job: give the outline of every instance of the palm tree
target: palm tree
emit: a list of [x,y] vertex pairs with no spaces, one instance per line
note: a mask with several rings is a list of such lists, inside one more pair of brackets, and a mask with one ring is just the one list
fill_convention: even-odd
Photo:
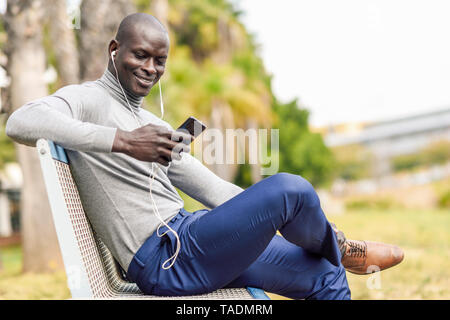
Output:
[[[194,112],[203,118],[210,128],[216,128],[225,133],[226,129],[241,128],[245,130],[250,129],[254,130],[261,126],[266,127],[270,126],[272,120],[270,87],[265,83],[262,65],[254,61],[258,59],[251,44],[251,40],[226,1],[172,0],[173,5],[169,21],[171,27],[174,31],[174,37],[178,45],[173,51],[169,63],[169,79],[173,80],[169,85],[184,88],[172,89],[169,104],[171,110],[175,109],[183,111],[174,111],[176,119],[183,112],[186,117],[189,112]],[[226,165],[220,163],[209,165],[211,170],[224,179],[232,181],[236,175],[238,167],[236,163]],[[259,164],[251,165],[253,182],[257,182],[260,178],[259,171]],[[235,152],[233,145],[224,145],[224,149],[220,153],[225,154]],[[239,63],[234,62],[239,55],[244,55],[246,59],[241,59]],[[250,63],[250,69],[244,64]],[[188,80],[184,74],[190,75]],[[243,145],[237,147],[243,150]],[[198,145],[197,141],[194,147]]]
[[80,77],[81,81],[94,80],[100,77],[106,69],[108,58],[107,49],[110,40],[114,38],[118,26],[121,20],[127,15],[136,11],[134,4],[131,0],[83,0],[81,6],[81,27],[78,31],[80,42]]
[[78,51],[76,46],[75,33],[73,32],[67,12],[66,0],[45,1],[48,22],[49,24],[49,30],[52,48],[55,55],[59,80],[59,86],[64,86],[70,84],[75,84],[79,82],[79,70]]
[[[11,79],[9,89],[10,104],[13,111],[28,102],[47,95],[47,87],[44,81],[43,76],[46,66],[46,57],[42,43],[42,29],[44,9],[42,1],[36,0],[17,0],[8,2],[8,8],[4,18],[4,24],[8,38],[6,51],[8,56],[8,63],[7,70]],[[40,168],[39,160],[35,149],[15,143],[17,157],[23,173],[23,184],[21,200],[21,219],[23,258],[23,270],[36,272],[49,271],[62,267],[62,259],[60,253]]]
[[168,28],[168,23],[169,5],[168,0],[151,0],[150,7],[151,14],[155,16],[162,24]]

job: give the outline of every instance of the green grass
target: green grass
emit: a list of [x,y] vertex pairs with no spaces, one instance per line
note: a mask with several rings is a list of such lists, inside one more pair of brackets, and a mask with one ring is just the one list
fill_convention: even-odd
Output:
[[[400,265],[377,274],[368,276],[361,276],[347,273],[353,299],[450,299],[450,212],[445,210],[355,210],[338,216],[330,216],[329,219],[337,224],[338,228],[344,231],[348,238],[372,240],[397,244],[405,250],[405,259]],[[0,300],[7,299],[66,299],[70,297],[64,272],[60,272],[52,274],[21,274],[21,250],[19,246],[14,246],[0,249],[4,269],[0,271]],[[187,209],[194,210],[202,207],[195,203],[188,203]],[[379,288],[371,288],[367,284],[380,284]],[[268,294],[275,299],[283,298],[275,295]]]
[[[340,216],[333,216],[328,218],[337,224],[338,228],[344,231],[347,238],[370,240],[397,244],[405,251],[405,258],[400,265],[371,276],[361,276],[347,273],[353,299],[450,299],[450,210],[397,210],[375,211],[352,211]],[[380,288],[368,289],[378,281]]]
[[66,283],[66,276],[64,272],[60,271],[53,273],[40,274],[26,273],[22,273],[22,251],[20,246],[13,246],[5,248],[0,248],[0,254],[3,264],[3,268],[0,272],[0,300],[27,300],[50,299],[66,299],[70,298],[70,293]]

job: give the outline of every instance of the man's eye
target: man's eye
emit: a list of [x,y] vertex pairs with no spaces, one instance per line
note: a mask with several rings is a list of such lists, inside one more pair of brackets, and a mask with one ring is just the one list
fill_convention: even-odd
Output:
[[145,55],[137,53],[135,53],[135,57],[138,59],[144,59],[145,57]]

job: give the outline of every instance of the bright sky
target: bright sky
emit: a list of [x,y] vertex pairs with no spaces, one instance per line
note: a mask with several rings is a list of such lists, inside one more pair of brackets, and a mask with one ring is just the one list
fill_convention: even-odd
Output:
[[240,0],[234,0],[244,12],[243,21],[250,32],[255,34],[262,47],[261,53],[267,69],[274,77],[273,86],[276,96],[283,101],[298,97],[301,104],[311,111],[311,124],[317,126],[346,122],[382,120],[450,107],[450,1],[445,0]]

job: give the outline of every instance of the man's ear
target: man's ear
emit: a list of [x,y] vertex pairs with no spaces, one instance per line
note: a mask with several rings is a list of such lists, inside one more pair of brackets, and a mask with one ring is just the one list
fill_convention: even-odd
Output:
[[112,52],[116,51],[116,53],[120,45],[118,41],[114,39],[110,41],[108,48],[108,56],[111,57]]

